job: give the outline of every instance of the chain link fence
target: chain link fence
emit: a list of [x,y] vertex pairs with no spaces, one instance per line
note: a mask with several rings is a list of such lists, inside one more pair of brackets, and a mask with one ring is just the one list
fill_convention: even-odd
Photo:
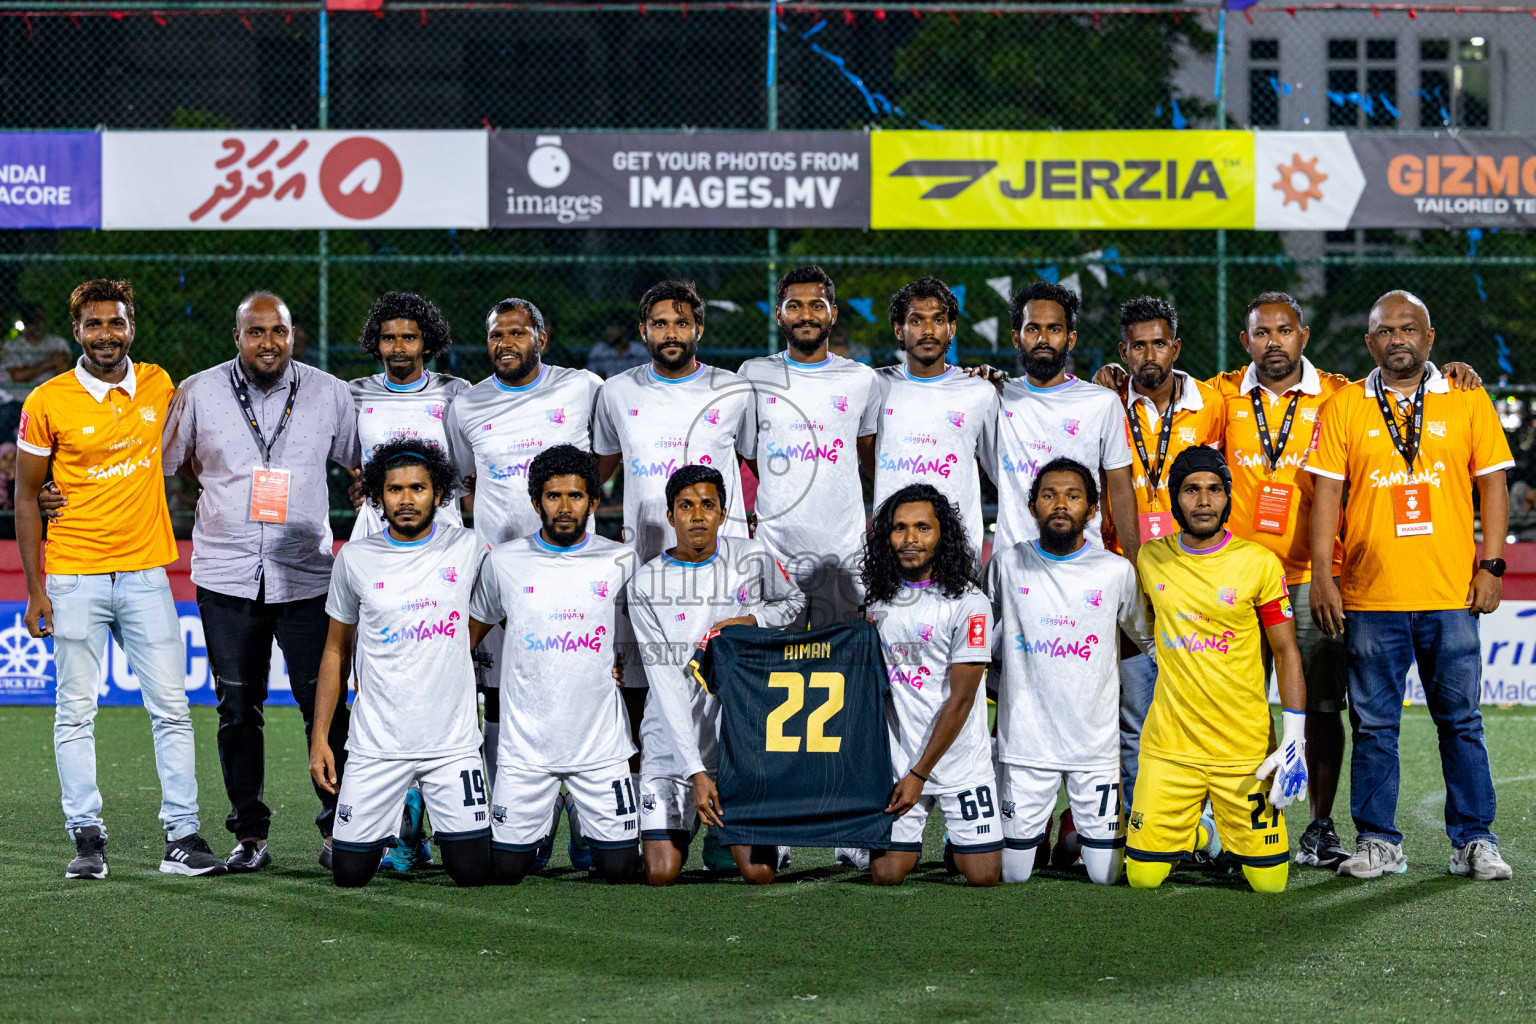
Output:
[[[220,128],[752,129],[1131,129],[1209,127],[1536,132],[1536,113],[1518,100],[1536,88],[1536,21],[1527,7],[1260,6],[1224,16],[1207,6],[781,4],[420,4],[324,14],[315,3],[0,3],[0,127],[9,130]],[[485,309],[508,294],[535,300],[551,323],[552,361],[582,366],[594,341],[633,338],[635,297],[659,277],[692,277],[712,303],[703,356],[728,367],[777,343],[765,308],[774,276],[798,262],[822,262],[837,277],[843,339],[854,354],[881,363],[895,360],[885,298],[912,277],[931,272],[966,288],[960,359],[1013,366],[1001,283],[1076,276],[1085,298],[1077,372],[1117,357],[1117,303],[1147,291],[1171,297],[1181,312],[1185,368],[1202,376],[1246,361],[1237,339],[1243,305],[1261,289],[1288,289],[1304,299],[1313,327],[1310,355],[1323,367],[1357,376],[1369,368],[1361,336],[1371,300],[1400,286],[1422,294],[1437,318],[1437,359],[1471,362],[1498,395],[1527,480],[1536,481],[1532,394],[1536,379],[1536,240],[1524,232],[868,231],[786,230],[0,232],[0,313],[7,328],[40,304],[53,332],[66,335],[68,290],[84,276],[119,275],[135,281],[142,351],[180,377],[228,357],[234,305],[250,289],[274,289],[291,303],[307,358],[346,378],[372,370],[353,340],[373,296],[387,289],[419,290],[443,307],[458,336],[442,367],[477,381],[489,372],[479,328]],[[997,344],[977,327],[995,317]]]

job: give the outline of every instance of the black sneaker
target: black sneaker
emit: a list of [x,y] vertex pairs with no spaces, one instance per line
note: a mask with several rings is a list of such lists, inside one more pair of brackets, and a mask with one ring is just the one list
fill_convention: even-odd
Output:
[[1314,866],[1334,870],[1351,856],[1343,846],[1330,817],[1322,817],[1311,822],[1299,842],[1295,860],[1298,865]]
[[270,865],[271,859],[267,842],[262,840],[239,842],[224,862],[228,873],[249,873],[258,871]]
[[87,878],[92,879],[103,879],[109,874],[106,859],[106,838],[99,827],[89,826],[74,831],[77,855],[68,865],[65,875],[67,879]]
[[214,855],[208,845],[197,832],[167,843],[159,869],[162,873],[170,873],[191,876],[220,875],[227,873],[225,862]]

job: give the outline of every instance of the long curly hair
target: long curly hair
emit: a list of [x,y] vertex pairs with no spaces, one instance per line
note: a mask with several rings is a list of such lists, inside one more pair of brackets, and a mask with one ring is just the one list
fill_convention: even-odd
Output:
[[900,489],[885,500],[876,511],[866,534],[862,579],[869,603],[890,602],[900,591],[903,580],[896,554],[889,542],[896,508],[907,503],[930,503],[939,522],[940,538],[931,566],[931,582],[944,596],[954,599],[961,597],[970,589],[980,587],[979,559],[971,546],[958,509],[944,494],[929,484],[913,484]]
[[439,310],[432,302],[415,293],[392,291],[380,295],[372,305],[359,336],[359,346],[378,360],[381,324],[394,318],[415,321],[422,337],[424,348],[424,360],[428,362],[450,348],[452,343],[449,326]]
[[437,496],[438,508],[447,505],[453,498],[458,486],[458,475],[454,465],[441,446],[434,442],[414,437],[399,437],[377,446],[362,471],[362,488],[365,499],[375,508],[382,509],[382,500],[387,472],[391,469],[420,464],[426,468]]

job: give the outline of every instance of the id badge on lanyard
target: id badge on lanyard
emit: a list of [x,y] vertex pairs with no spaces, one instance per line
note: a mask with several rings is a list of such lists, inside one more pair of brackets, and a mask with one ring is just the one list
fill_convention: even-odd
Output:
[[252,466],[251,500],[249,517],[252,521],[278,524],[285,523],[287,519],[291,477],[291,470],[259,466]]

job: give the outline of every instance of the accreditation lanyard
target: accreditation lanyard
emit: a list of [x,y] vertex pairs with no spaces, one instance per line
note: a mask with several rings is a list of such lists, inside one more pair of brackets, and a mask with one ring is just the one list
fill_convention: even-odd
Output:
[[1411,477],[1414,461],[1419,451],[1423,418],[1424,400],[1428,375],[1427,370],[1413,395],[1411,412],[1408,418],[1406,439],[1398,427],[1394,413],[1385,394],[1386,388],[1378,370],[1376,394],[1377,402],[1393,445],[1406,462]]
[[1150,501],[1157,505],[1157,494],[1171,438],[1172,422],[1182,394],[1182,380],[1177,380],[1167,411],[1161,422],[1157,451],[1157,462],[1155,468],[1149,459],[1134,402],[1128,411],[1128,418],[1135,447],[1148,478]]
[[1271,476],[1275,473],[1292,431],[1294,418],[1299,404],[1300,392],[1293,396],[1281,423],[1278,437],[1272,439],[1269,430],[1261,396],[1262,386],[1255,386],[1250,393],[1258,434],[1268,465]]
[[295,405],[299,382],[297,372],[292,376],[287,402],[270,440],[264,439],[254,411],[246,382],[240,377],[232,365],[230,372],[231,384],[253,437],[262,453],[264,462],[270,462],[271,452],[287,425]]

